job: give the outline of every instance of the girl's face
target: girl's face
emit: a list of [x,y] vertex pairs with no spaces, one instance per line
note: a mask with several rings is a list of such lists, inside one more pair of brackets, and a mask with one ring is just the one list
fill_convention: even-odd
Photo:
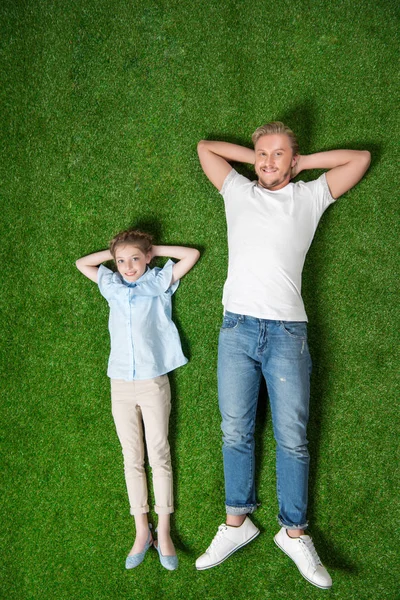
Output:
[[117,246],[115,253],[115,261],[119,272],[126,281],[133,282],[140,278],[145,273],[147,265],[148,265],[151,259],[151,253],[144,254],[139,248],[130,244]]

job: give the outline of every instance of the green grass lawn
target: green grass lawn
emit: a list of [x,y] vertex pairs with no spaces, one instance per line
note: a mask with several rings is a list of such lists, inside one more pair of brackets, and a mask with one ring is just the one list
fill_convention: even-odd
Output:
[[[398,599],[398,422],[395,408],[398,329],[396,259],[398,255],[398,97],[399,10],[395,0],[283,0],[274,4],[263,1],[135,0],[3,0],[0,10],[1,104],[1,245],[3,253],[1,381],[2,459],[0,597],[9,600],[149,600],[153,598],[207,600],[297,600],[323,597],[360,600]],[[249,144],[254,128],[270,120],[283,120],[297,132],[302,153],[345,147],[369,149],[373,160],[365,179],[324,214],[305,266],[303,286],[314,367],[312,382],[310,528],[320,555],[335,581],[331,592],[310,586],[272,541],[277,530],[273,441],[269,411],[261,401],[257,431],[258,456],[257,481],[260,506],[254,518],[263,535],[218,568],[198,573],[193,566],[224,519],[224,495],[216,375],[217,339],[222,312],[221,299],[227,264],[226,230],[222,200],[203,174],[197,161],[196,144],[202,137]],[[172,374],[173,405],[170,439],[174,458],[176,510],[172,527],[181,566],[173,574],[162,569],[154,550],[135,571],[125,572],[124,562],[133,540],[133,526],[126,496],[121,453],[112,420],[106,367],[108,355],[107,305],[94,285],[74,268],[77,257],[104,248],[117,231],[133,225],[152,231],[158,243],[192,245],[200,249],[202,257],[176,293],[174,313],[190,363]],[[305,180],[320,174],[305,172]]]

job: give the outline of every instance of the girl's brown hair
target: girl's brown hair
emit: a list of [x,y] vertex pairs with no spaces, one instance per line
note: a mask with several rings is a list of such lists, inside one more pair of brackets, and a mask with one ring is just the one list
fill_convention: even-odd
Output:
[[115,260],[116,249],[118,246],[131,245],[136,247],[140,250],[146,255],[152,248],[153,239],[151,235],[145,232],[138,230],[126,230],[117,234],[111,241],[109,247],[111,254]]

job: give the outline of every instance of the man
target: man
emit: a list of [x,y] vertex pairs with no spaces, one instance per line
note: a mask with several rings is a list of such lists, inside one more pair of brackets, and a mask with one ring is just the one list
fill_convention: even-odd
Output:
[[[222,420],[224,468],[227,516],[206,552],[196,562],[196,568],[202,570],[218,565],[234,552],[255,538],[260,532],[247,516],[257,508],[254,477],[254,434],[256,410],[261,376],[265,378],[270,402],[274,434],[277,446],[276,461],[280,530],[273,540],[296,564],[302,575],[311,583],[321,588],[331,588],[332,580],[319,558],[311,538],[304,533],[308,525],[306,518],[309,462],[306,433],[308,418],[311,365],[307,342],[307,318],[301,296],[301,276],[305,258],[320,218],[329,205],[359,182],[369,166],[370,156],[368,151],[336,150],[300,156],[296,138],[292,131],[281,122],[273,122],[257,129],[253,136],[254,150],[225,142],[201,141],[197,148],[203,171],[224,198],[228,230],[229,266],[223,294],[224,316],[219,339],[218,364],[218,382],[219,404]],[[231,166],[230,161],[254,164],[258,181],[252,182],[237,173]],[[301,171],[309,169],[328,169],[316,181],[291,183],[291,179]]]

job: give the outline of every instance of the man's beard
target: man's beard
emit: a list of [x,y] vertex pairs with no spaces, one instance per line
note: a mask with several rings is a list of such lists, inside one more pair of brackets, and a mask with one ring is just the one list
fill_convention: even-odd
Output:
[[287,183],[291,182],[290,181],[291,167],[285,174],[275,180],[271,182],[264,183],[261,179],[259,175],[258,180],[258,181],[261,186],[266,189],[273,190],[276,186],[281,184],[285,182],[287,179]]

